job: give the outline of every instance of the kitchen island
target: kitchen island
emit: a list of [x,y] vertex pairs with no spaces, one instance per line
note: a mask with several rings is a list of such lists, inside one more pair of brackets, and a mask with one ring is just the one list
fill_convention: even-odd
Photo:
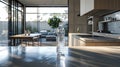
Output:
[[107,37],[99,36],[89,34],[85,35],[87,34],[83,35],[85,34],[80,34],[78,35],[73,35],[72,47],[73,46],[119,46],[120,44],[120,39],[112,38]]

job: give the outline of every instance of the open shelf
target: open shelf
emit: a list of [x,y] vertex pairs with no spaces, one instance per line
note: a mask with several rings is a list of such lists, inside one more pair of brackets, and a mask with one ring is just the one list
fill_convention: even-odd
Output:
[[102,23],[109,22],[113,22],[120,21],[120,20],[113,21],[109,20],[105,21],[98,21]]

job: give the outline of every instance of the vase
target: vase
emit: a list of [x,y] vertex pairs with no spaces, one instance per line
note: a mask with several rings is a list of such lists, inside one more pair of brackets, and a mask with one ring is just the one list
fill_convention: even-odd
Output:
[[58,42],[57,48],[57,52],[63,53],[64,52],[63,49],[64,51],[65,41],[65,31],[63,27],[61,26],[60,25],[57,29],[57,44]]

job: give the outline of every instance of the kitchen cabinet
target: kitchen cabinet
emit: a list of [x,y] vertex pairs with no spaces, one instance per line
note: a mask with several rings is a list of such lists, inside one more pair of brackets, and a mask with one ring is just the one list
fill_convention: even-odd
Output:
[[120,7],[119,3],[120,5],[120,0],[80,0],[80,14],[81,16],[89,13],[90,12],[94,11],[95,13],[95,11],[104,10],[120,10],[119,6]]
[[80,14],[83,15],[88,12],[94,9],[94,0],[80,0]]
[[86,13],[85,8],[85,0],[80,0],[80,15],[84,15]]
[[74,44],[72,45],[77,46],[119,46],[120,44],[120,39],[111,38],[107,37],[98,36],[94,35],[95,36],[91,35],[78,35],[74,36],[74,43],[73,41]]

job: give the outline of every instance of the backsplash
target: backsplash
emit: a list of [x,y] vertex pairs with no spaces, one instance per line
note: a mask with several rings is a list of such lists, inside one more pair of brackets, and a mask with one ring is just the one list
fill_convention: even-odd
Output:
[[104,20],[107,20],[105,19],[110,20],[113,22],[108,22],[108,31],[110,31],[110,33],[119,34],[120,34],[120,11],[109,15],[104,16]]
[[116,22],[112,22],[108,23],[108,31],[110,31],[110,33],[120,34],[120,21],[114,21]]

